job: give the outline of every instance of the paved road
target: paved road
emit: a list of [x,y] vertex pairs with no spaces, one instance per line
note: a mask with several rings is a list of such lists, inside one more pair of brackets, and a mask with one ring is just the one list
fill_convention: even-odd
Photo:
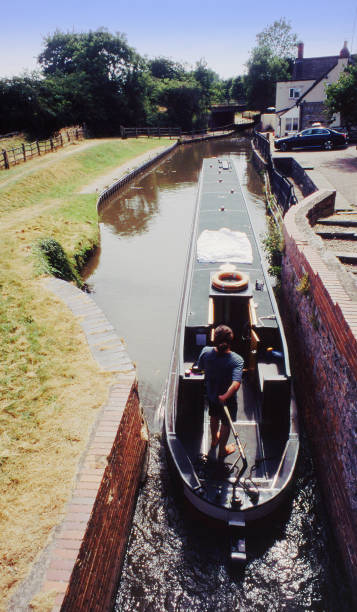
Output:
[[336,204],[336,208],[342,208],[350,206],[357,210],[357,152],[355,144],[351,144],[345,149],[340,149],[329,151],[316,150],[310,151],[295,151],[284,153],[272,150],[273,156],[277,158],[282,157],[294,157],[299,164],[306,169],[308,174],[318,188],[336,189],[337,193]]

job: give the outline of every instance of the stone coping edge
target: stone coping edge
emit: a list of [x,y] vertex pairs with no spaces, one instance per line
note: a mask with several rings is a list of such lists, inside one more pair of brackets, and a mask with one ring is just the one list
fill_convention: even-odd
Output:
[[170,153],[179,145],[177,140],[174,144],[168,147],[159,153],[125,175],[116,181],[110,186],[101,193],[97,201],[97,211],[103,203],[111,196],[119,190],[130,182],[140,174],[149,168],[161,159]]
[[344,278],[342,267],[336,257],[326,253],[322,247],[322,241],[312,230],[308,220],[315,217],[331,214],[331,209],[333,210],[336,191],[319,190],[292,207],[287,212],[284,218],[283,229],[285,240],[293,240],[298,250],[303,254],[307,266],[315,277],[319,277],[324,288],[333,306],[345,320],[349,329],[349,337],[351,344],[351,353],[349,357],[353,371],[357,371],[357,294],[349,286],[349,279]]

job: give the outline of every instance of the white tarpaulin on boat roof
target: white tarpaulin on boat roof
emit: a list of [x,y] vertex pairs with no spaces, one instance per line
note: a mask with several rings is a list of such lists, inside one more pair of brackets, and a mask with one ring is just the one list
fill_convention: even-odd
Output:
[[227,228],[221,228],[218,230],[205,230],[201,232],[197,242],[197,261],[203,263],[221,263],[225,262],[240,263],[252,263],[253,259],[251,245],[247,235],[243,232],[233,231]]

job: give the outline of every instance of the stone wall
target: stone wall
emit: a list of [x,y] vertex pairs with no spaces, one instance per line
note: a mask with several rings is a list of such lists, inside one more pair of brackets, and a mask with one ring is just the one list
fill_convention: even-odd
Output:
[[357,505],[356,482],[357,462],[356,453],[357,405],[357,300],[340,265],[335,258],[324,251],[321,240],[316,236],[311,227],[318,217],[330,214],[333,207],[335,193],[326,190],[317,192],[290,209],[284,219],[285,250],[283,260],[282,285],[285,323],[290,346],[294,347],[291,357],[296,375],[295,384],[305,426],[311,441],[317,470],[334,531],[350,578],[354,594],[357,599]]
[[317,122],[326,123],[326,112],[325,107],[323,102],[306,102],[306,101],[301,104],[301,123],[300,128],[301,130],[310,127],[313,122]]
[[275,157],[274,160],[275,167],[284,175],[292,178],[294,182],[300,189],[304,197],[306,197],[318,190],[316,186],[311,179],[308,174],[300,164],[292,157]]

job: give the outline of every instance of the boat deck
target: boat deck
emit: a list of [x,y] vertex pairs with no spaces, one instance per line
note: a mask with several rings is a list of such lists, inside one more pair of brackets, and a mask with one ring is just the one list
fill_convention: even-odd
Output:
[[[240,271],[249,273],[258,322],[258,326],[271,327],[277,328],[277,324],[270,296],[265,284],[260,255],[244,197],[236,171],[231,160],[228,161],[227,169],[223,169],[222,161],[215,159],[205,159],[203,163],[201,189],[199,206],[200,210],[197,239],[203,230],[218,230],[223,227],[246,233],[252,248],[253,260],[252,264],[242,263],[236,264]],[[196,260],[194,265],[192,283],[192,289],[186,324],[188,327],[206,326],[208,321],[208,302],[207,297],[210,286],[211,274],[217,271],[220,264],[215,263],[200,263]],[[264,283],[262,291],[256,288],[257,281],[259,286]]]

